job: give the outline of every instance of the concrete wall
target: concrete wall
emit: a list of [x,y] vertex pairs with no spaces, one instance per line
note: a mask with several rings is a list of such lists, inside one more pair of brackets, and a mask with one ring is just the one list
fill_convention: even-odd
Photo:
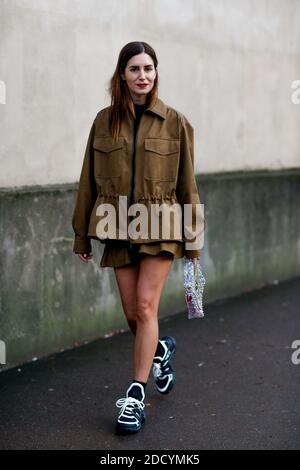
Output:
[[172,106],[185,113],[195,127],[196,172],[202,174],[225,171],[290,168],[300,166],[300,106],[291,102],[291,83],[300,77],[300,2],[296,0],[141,0],[0,0],[0,79],[6,84],[6,105],[1,105],[0,187],[42,184],[70,183],[78,180],[88,130],[97,111],[110,103],[106,88],[116,64],[118,54],[122,46],[131,40],[145,40],[157,50],[160,78],[160,97]]
[[[74,184],[56,187],[13,191],[0,191],[0,237],[2,244],[0,275],[1,294],[0,299],[0,331],[7,348],[7,361],[6,368],[94,339],[127,327],[114,275],[112,268],[99,268],[103,245],[92,240],[94,257],[92,264],[84,265],[72,252],[72,231],[70,225],[70,214],[75,198]],[[211,301],[232,296],[248,290],[259,288],[266,284],[290,278],[300,274],[300,169],[296,171],[224,173],[198,177],[197,181],[200,194],[205,205],[208,224],[202,261],[202,266],[207,280],[204,299],[206,305]],[[175,260],[164,288],[159,309],[159,318],[179,312],[186,316],[183,283],[183,259]]]

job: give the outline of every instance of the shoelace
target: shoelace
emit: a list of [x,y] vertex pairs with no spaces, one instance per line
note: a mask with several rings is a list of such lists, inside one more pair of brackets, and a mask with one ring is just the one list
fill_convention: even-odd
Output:
[[124,413],[127,407],[130,411],[131,412],[132,412],[136,404],[142,411],[145,407],[145,404],[137,399],[132,397],[125,397],[127,398],[122,398],[117,400],[116,405],[118,408],[122,408],[121,409],[119,413],[120,415]]
[[153,374],[155,378],[161,377],[159,376],[162,374],[161,365],[162,364],[153,362]]
[[158,362],[160,363],[153,362],[153,374],[155,378],[159,378],[158,377],[162,378],[163,374],[167,375],[169,374],[166,374],[169,369],[168,364],[168,360],[167,363]]

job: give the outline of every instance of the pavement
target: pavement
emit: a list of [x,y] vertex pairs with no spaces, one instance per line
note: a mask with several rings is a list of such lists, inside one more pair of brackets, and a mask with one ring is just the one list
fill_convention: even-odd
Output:
[[151,374],[146,391],[146,423],[142,430],[134,435],[118,436],[113,433],[118,410],[115,405],[117,399],[125,396],[125,391],[132,379],[133,334],[128,332],[104,339],[13,369],[0,372],[0,449],[80,449],[113,450],[138,449],[149,450],[256,449],[300,449],[300,365],[292,363],[292,343],[300,338],[300,277],[205,306],[205,318],[188,320],[186,311],[160,320],[160,336],[171,335],[177,339],[177,352],[172,362],[176,372],[176,385],[169,395],[160,395],[157,391]]

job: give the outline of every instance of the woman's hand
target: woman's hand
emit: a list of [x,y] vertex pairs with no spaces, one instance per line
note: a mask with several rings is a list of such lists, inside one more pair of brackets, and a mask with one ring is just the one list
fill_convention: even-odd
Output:
[[78,254],[79,257],[83,262],[88,263],[88,261],[92,259],[93,256],[92,253],[87,254],[85,253],[83,254]]

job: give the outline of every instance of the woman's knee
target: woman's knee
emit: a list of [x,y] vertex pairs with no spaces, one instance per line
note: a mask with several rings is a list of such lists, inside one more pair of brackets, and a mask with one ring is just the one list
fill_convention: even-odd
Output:
[[136,308],[136,321],[141,322],[145,322],[151,320],[156,315],[156,311],[154,303],[150,298],[145,297],[141,297],[137,299]]

